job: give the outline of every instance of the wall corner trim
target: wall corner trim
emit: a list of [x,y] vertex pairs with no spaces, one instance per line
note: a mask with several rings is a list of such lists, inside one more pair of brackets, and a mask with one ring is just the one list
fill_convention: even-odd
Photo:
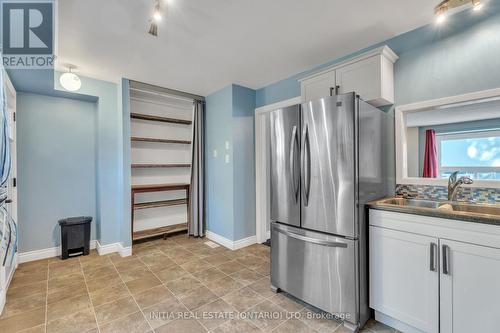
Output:
[[105,255],[113,253],[119,253],[121,257],[124,257],[132,255],[132,246],[124,247],[122,243],[114,243],[110,244],[102,245],[97,241],[97,246],[96,248],[99,255]]
[[213,241],[231,250],[237,250],[248,246],[257,243],[257,239],[255,235],[249,237],[234,241],[226,238],[222,236],[210,231],[206,231],[206,236],[208,239]]

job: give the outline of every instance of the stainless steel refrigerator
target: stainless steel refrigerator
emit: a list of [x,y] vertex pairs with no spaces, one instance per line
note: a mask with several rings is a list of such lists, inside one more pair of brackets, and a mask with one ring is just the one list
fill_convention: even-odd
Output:
[[361,100],[354,92],[325,98],[274,111],[270,114],[271,155],[271,284],[275,290],[282,290],[302,300],[343,320],[348,328],[355,329],[362,327],[369,318],[367,283],[367,225],[364,205],[367,201],[386,196],[389,189],[386,166],[389,150],[384,143],[387,126],[386,114]]

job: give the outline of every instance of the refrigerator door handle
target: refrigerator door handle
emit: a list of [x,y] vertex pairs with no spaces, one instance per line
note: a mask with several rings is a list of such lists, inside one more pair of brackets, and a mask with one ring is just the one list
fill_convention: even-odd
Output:
[[295,155],[295,147],[298,146],[297,126],[293,126],[291,139],[290,146],[290,162],[289,160],[290,166],[290,178],[294,196],[295,201],[297,204],[298,199],[299,183],[298,185],[299,180],[296,180]]
[[311,165],[310,154],[310,150],[309,131],[307,125],[305,125],[304,134],[304,141],[303,148],[301,154],[301,168],[303,172],[302,175],[302,183],[303,193],[304,205],[307,207],[309,203],[310,185],[311,170],[310,169]]
[[324,240],[316,239],[314,238],[301,235],[277,228],[276,229],[277,231],[289,237],[306,242],[324,246],[331,247],[347,248],[349,244],[337,242]]

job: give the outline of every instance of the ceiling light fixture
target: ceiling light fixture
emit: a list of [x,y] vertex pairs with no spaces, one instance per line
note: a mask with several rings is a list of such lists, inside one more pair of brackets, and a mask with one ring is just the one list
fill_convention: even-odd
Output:
[[160,4],[159,0],[156,0],[155,6],[154,9],[153,18],[156,22],[160,22],[162,19],[162,15],[161,11]]
[[157,37],[158,35],[158,23],[161,21],[163,17],[161,8],[160,4],[160,0],[155,0],[155,2],[153,14],[149,31],[147,32],[153,36]]
[[482,9],[483,7],[483,3],[479,0],[473,0],[472,2],[473,6],[473,10],[476,11],[478,11]]
[[448,11],[460,7],[468,5],[472,5],[473,10],[478,11],[483,7],[483,2],[480,0],[445,0],[440,3],[434,8],[434,12],[436,16],[436,22],[439,24],[443,23],[446,20]]
[[59,81],[62,87],[67,90],[72,92],[77,91],[80,89],[82,84],[80,79],[77,75],[72,72],[72,69],[76,67],[72,66],[69,66],[69,71],[61,75]]

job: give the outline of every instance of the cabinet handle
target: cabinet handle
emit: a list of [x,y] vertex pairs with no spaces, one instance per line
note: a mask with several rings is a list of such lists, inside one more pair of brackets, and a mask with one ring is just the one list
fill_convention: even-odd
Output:
[[338,95],[339,93],[340,86],[338,85],[336,85],[335,88],[335,95]]
[[437,270],[436,264],[437,260],[437,244],[435,243],[430,243],[430,270],[434,272]]
[[336,88],[330,87],[330,96],[333,96],[334,94],[334,89]]
[[448,275],[450,275],[450,271],[449,254],[449,250],[450,250],[449,246],[445,245],[442,245],[442,251],[443,269],[443,274]]

